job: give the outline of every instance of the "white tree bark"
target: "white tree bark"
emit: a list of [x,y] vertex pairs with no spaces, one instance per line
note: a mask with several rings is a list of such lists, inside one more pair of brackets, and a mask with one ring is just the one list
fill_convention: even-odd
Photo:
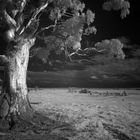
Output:
[[30,104],[28,100],[28,93],[26,81],[27,74],[27,70],[29,58],[29,51],[30,47],[34,45],[35,39],[26,39],[24,40],[23,40],[15,46],[11,46],[14,44],[9,44],[9,48],[7,51],[8,62],[5,66],[5,78],[4,80],[2,93],[0,95],[0,128],[2,127],[1,125],[1,121],[3,121],[10,122],[14,120],[14,123],[17,119],[18,118],[27,119],[27,120],[32,117],[32,110]]

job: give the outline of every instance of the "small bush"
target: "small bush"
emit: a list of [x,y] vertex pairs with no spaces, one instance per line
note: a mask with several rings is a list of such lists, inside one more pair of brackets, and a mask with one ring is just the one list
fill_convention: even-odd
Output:
[[85,88],[83,89],[82,89],[78,92],[82,94],[82,93],[86,94],[90,93],[88,94],[91,94],[91,91]]

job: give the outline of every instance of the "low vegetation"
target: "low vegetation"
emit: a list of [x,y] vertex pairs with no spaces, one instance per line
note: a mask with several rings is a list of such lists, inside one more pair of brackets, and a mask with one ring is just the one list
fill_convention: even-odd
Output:
[[[139,100],[140,96],[139,94],[139,90],[131,89],[133,90],[121,89],[117,90],[111,89],[88,89],[74,88],[70,88],[60,89],[56,88],[50,89],[40,89],[36,91],[32,90],[29,95],[32,106],[39,112],[44,116],[40,116],[41,120],[41,129],[36,129],[36,127],[27,127],[26,125],[26,130],[20,127],[19,127],[18,131],[14,131],[11,133],[5,134],[4,132],[0,133],[2,139],[6,138],[9,140],[13,139],[16,140],[20,139],[21,140],[27,139],[30,140],[34,138],[36,140],[47,140],[45,139],[54,140],[114,140],[139,140],[140,136],[140,123],[139,104],[140,106]],[[95,96],[88,94],[80,94],[81,91],[94,93],[96,92],[99,96]],[[127,94],[127,96],[120,96],[119,93],[123,93],[125,91]],[[107,96],[103,96],[107,91],[113,95]],[[47,120],[45,118],[47,115]]]

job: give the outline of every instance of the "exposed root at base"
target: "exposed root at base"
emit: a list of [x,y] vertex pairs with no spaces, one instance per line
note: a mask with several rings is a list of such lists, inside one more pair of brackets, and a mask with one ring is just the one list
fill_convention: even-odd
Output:
[[32,117],[33,118],[26,119],[20,118],[18,115],[17,120],[15,124],[11,129],[11,130],[23,132],[29,130],[35,131],[33,132],[37,133],[37,131],[49,131],[52,124],[54,124],[54,122],[41,114],[40,114],[36,112],[35,111]]
[[[9,126],[11,125],[7,125],[7,126],[5,129],[3,125],[3,129],[0,129],[0,132],[16,133],[20,134],[19,133],[27,135],[25,134],[29,133],[34,135],[35,134],[50,134],[53,130],[65,127],[65,126],[70,128],[71,126],[72,125],[63,122],[59,122],[54,120],[52,120],[44,115],[43,113],[34,112],[32,116],[32,118],[26,119],[26,120],[19,116],[16,116],[16,121],[12,127]],[[9,124],[8,121],[7,124]]]

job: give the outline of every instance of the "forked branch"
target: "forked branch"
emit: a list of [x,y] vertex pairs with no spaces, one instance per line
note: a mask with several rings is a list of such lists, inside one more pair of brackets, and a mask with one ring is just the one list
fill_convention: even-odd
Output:
[[4,12],[4,17],[9,26],[17,27],[16,26],[16,21],[10,16],[9,15],[5,9],[4,11],[3,14]]
[[48,2],[46,2],[46,3],[38,8],[37,7],[33,14],[31,18],[27,24],[25,28],[26,30],[28,28],[37,17],[39,13],[45,9],[48,5]]

